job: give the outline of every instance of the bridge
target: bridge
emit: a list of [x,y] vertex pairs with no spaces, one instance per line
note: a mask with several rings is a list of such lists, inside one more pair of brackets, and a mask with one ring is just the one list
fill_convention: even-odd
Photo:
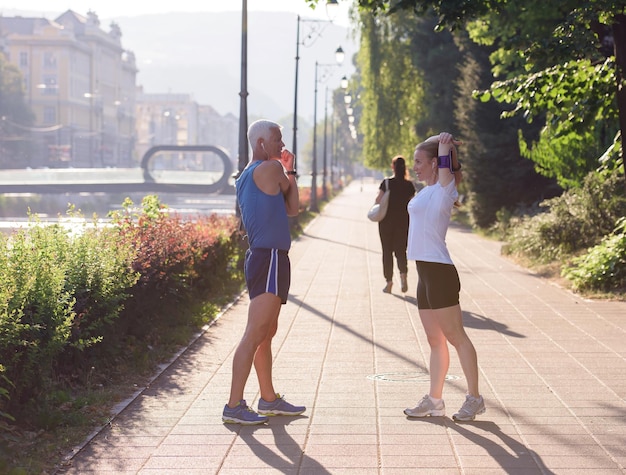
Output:
[[[226,151],[220,147],[205,145],[176,146],[172,145],[161,145],[150,148],[141,160],[140,168],[96,168],[20,169],[0,170],[0,194],[15,193],[34,193],[38,194],[55,193],[105,192],[188,193],[210,194],[224,192],[233,173],[233,165]],[[185,165],[182,169],[172,166],[172,163]]]

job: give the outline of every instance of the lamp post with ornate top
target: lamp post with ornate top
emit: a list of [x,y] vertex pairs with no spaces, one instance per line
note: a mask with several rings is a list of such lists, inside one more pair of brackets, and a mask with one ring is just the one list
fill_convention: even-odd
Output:
[[330,68],[340,66],[343,62],[345,55],[343,50],[340,46],[335,52],[336,60],[336,64],[322,64],[316,61],[315,66],[315,78],[314,101],[313,152],[311,178],[312,176],[311,185],[311,202],[310,207],[311,211],[315,212],[319,211],[317,195],[317,101],[318,82],[321,82],[318,78],[318,67]]

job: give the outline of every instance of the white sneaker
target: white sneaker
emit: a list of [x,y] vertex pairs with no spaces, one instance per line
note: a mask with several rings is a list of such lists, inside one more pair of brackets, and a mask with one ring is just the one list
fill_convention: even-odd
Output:
[[432,400],[427,393],[420,401],[415,408],[408,408],[404,410],[404,414],[410,417],[442,416],[446,415],[445,414],[445,404],[443,399],[436,403],[432,401]]
[[454,421],[472,421],[475,419],[476,415],[483,414],[486,410],[483,397],[481,395],[477,398],[472,396],[468,394],[465,401],[462,406],[460,410],[452,416]]

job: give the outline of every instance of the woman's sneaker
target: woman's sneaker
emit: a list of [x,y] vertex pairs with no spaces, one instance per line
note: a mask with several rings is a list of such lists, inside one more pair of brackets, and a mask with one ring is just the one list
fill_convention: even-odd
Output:
[[306,406],[295,406],[287,402],[280,394],[276,394],[276,399],[270,403],[262,398],[259,399],[258,408],[258,413],[269,416],[282,415],[296,416],[301,414],[306,411]]
[[454,421],[472,421],[475,419],[476,415],[483,414],[486,410],[483,397],[481,395],[477,398],[472,396],[468,394],[465,401],[462,406],[460,410],[452,416]]
[[253,425],[266,423],[269,417],[261,416],[248,407],[246,401],[242,399],[235,408],[231,408],[226,404],[223,411],[222,419],[224,423],[232,423],[244,425]]
[[404,410],[404,414],[410,417],[442,416],[446,415],[445,414],[445,404],[442,398],[436,404],[427,393],[420,401],[415,408],[408,408]]

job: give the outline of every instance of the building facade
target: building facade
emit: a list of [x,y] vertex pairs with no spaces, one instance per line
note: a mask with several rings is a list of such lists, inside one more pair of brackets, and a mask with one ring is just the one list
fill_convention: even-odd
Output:
[[135,88],[137,71],[134,54],[122,48],[120,27],[113,23],[108,31],[104,31],[96,14],[90,11],[86,17],[69,10],[55,19],[16,17],[0,17],[0,33],[3,39],[3,51],[8,61],[16,65],[23,75],[27,102],[35,117],[35,123],[27,129],[32,146],[30,164],[34,167],[48,166],[99,167],[115,166],[122,167],[136,166],[138,158],[134,152],[135,138]]
[[[188,94],[160,93],[144,93],[142,88],[138,88],[136,103],[137,154],[142,157],[150,148],[159,145],[209,145],[222,148],[228,154],[232,161],[236,154],[236,149],[238,142],[238,119],[231,114],[222,116],[210,106],[200,105]],[[180,170],[203,169],[203,154],[189,154],[178,154],[178,158],[174,159],[170,157],[167,166]]]
[[[28,165],[32,167],[109,167],[130,168],[139,166],[144,155],[151,147],[159,145],[210,145],[220,147],[235,161],[238,153],[238,118],[230,114],[222,116],[210,106],[198,104],[190,94],[162,93],[144,93],[143,88],[137,86],[137,67],[134,53],[122,47],[120,27],[113,22],[105,32],[96,13],[89,11],[85,17],[69,10],[53,20],[27,17],[0,17],[0,53],[20,70],[24,81],[25,99],[35,118],[33,124],[23,124],[23,138],[31,144]],[[191,155],[181,155],[176,159],[165,159],[173,169],[188,169],[204,165],[190,163],[204,160]]]

